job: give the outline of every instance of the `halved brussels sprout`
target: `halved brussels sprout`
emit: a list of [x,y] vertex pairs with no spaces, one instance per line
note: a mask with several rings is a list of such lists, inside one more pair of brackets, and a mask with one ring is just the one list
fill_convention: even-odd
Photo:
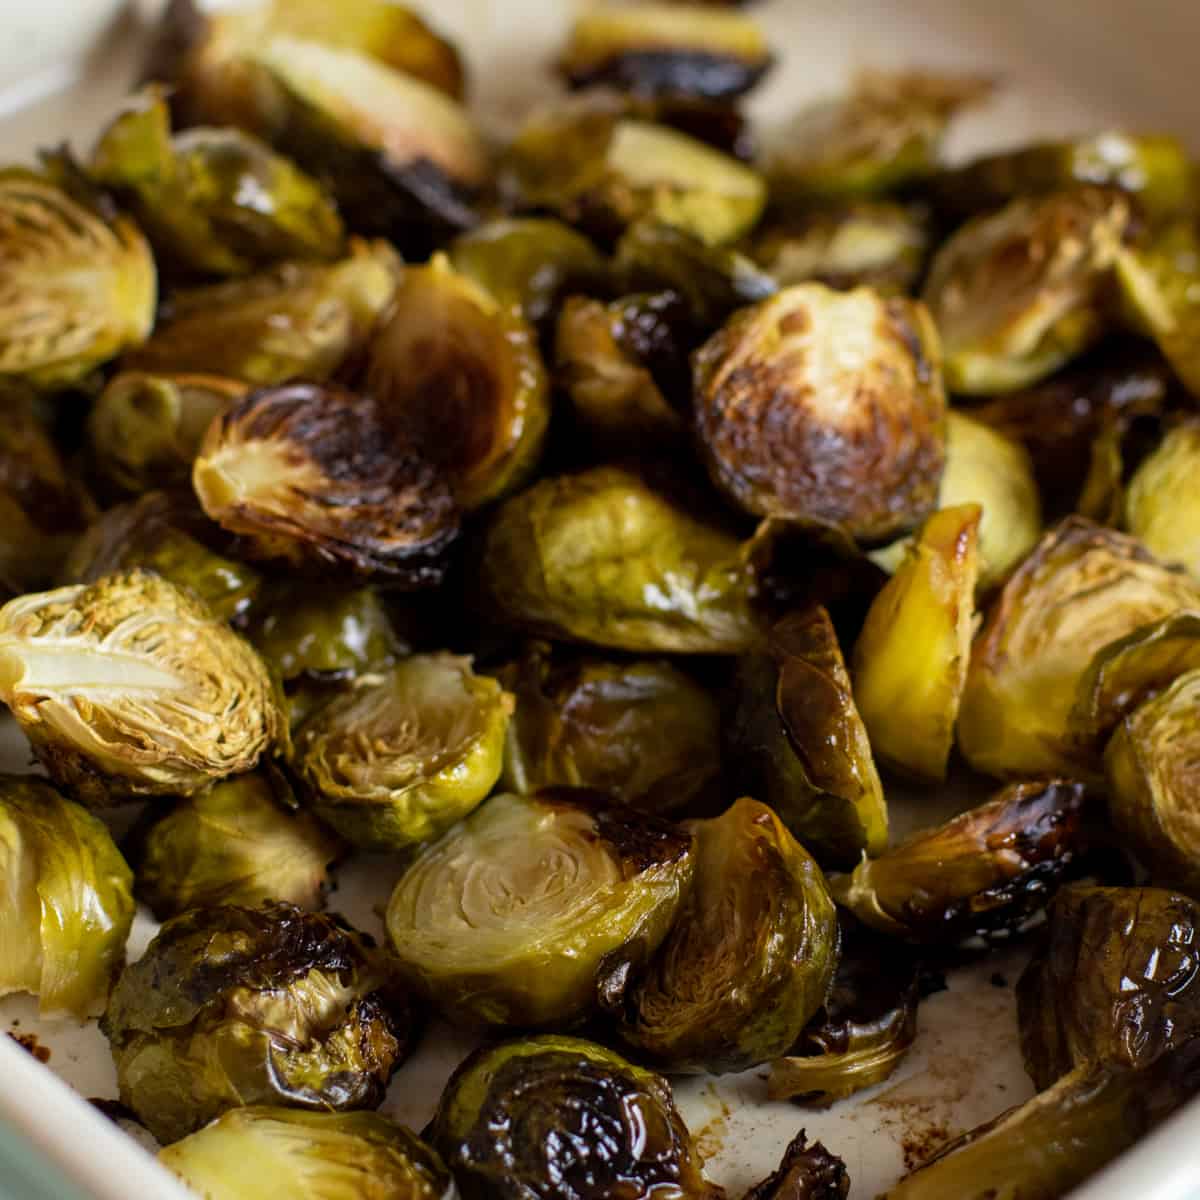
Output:
[[345,849],[339,839],[309,813],[297,810],[290,789],[280,775],[259,770],[220,782],[210,790],[180,801],[161,815],[152,809],[132,834],[129,851],[136,873],[136,893],[161,922],[189,909],[233,904],[253,907],[267,901],[281,901],[306,909],[323,908],[329,866]]
[[216,374],[258,385],[276,384],[298,377],[325,379],[362,346],[394,295],[401,264],[393,251],[385,242],[352,242],[350,256],[335,264],[286,263],[248,278],[173,293],[167,315],[148,342],[123,360],[126,367],[154,374]]
[[713,482],[747,511],[840,530],[854,538],[877,542],[907,531],[933,509],[944,462],[945,404],[937,333],[923,305],[900,297],[888,299],[865,287],[841,294],[818,284],[800,284],[738,313],[694,355],[696,426]]
[[850,1181],[843,1160],[827,1150],[820,1141],[808,1146],[805,1131],[801,1131],[788,1146],[779,1168],[748,1191],[742,1200],[845,1200],[849,1193]]
[[1047,533],[998,595],[973,646],[958,722],[958,743],[965,757],[976,770],[1002,776],[1062,772],[1096,780],[1099,764],[1077,742],[1070,720],[1080,682],[1098,651],[1138,629],[1184,609],[1200,608],[1200,584],[1160,564],[1136,540],[1077,518],[1068,518]]
[[410,1049],[414,1026],[410,1002],[394,980],[394,964],[368,940],[337,919],[278,903],[256,908],[229,906],[191,910],[163,924],[141,959],[123,969],[101,1023],[116,1065],[121,1100],[162,1143],[180,1139],[232,1107],[268,1103],[319,1111],[375,1108],[382,1101],[389,1078]]
[[663,821],[606,804],[594,794],[564,789],[527,798],[505,793],[492,798],[438,842],[421,850],[397,883],[386,912],[387,932],[407,979],[453,1018],[484,1026],[561,1026],[588,1017],[602,1000],[610,1009],[618,1005],[633,969],[655,951],[670,929],[690,884],[693,870],[692,838]]
[[832,622],[823,606],[815,606],[785,617],[771,629],[767,651],[744,657],[738,668],[739,702],[729,735],[739,776],[758,789],[791,832],[823,862],[845,867],[853,864],[862,853],[879,854],[888,844],[888,814],[882,788]]
[[388,316],[367,349],[366,383],[392,421],[404,429],[417,449],[447,473],[461,508],[475,509],[519,487],[534,469],[542,448],[550,416],[549,386],[533,328],[513,310],[502,306],[472,279],[455,271],[445,256],[438,253],[427,266],[406,268]]
[[470,659],[447,654],[411,656],[318,709],[297,731],[293,765],[309,791],[309,806],[354,845],[375,850],[395,850],[436,838],[478,806],[500,777],[512,699],[494,679],[473,674]]
[[402,1127],[375,1113],[312,1112],[263,1106],[232,1109],[202,1129],[159,1152],[159,1161],[197,1195],[232,1200],[273,1200],[282,1194],[313,1200],[454,1200],[457,1194],[453,1180],[437,1152]]
[[106,827],[96,817],[62,797],[49,783],[36,777],[0,776],[0,945],[0,996],[23,991],[38,995],[41,1015],[67,1012],[83,1020],[104,1011],[112,981],[122,964],[135,909],[132,893],[132,875]]
[[484,611],[510,623],[548,636],[641,652],[739,653],[760,641],[761,626],[753,605],[757,581],[745,547],[722,529],[702,522],[632,471],[604,465],[573,475],[547,478],[501,505],[486,535],[480,572]]
[[1083,188],[1036,197],[1022,196],[999,211],[974,218],[958,229],[935,254],[922,294],[942,337],[947,387],[954,393],[987,394],[1016,390],[1046,377],[1084,350],[1103,333],[1102,293],[1131,217],[1129,201],[1118,193]]
[[669,1071],[720,1073],[742,1071],[784,1055],[828,996],[839,954],[839,931],[834,905],[821,870],[768,806],[743,797],[718,818],[690,822],[683,827],[695,837],[695,878],[670,931],[642,974],[635,976],[622,1005],[621,1035],[642,1054]]
[[455,1071],[442,1095],[427,1135],[453,1171],[466,1200],[522,1200],[527,1197],[568,1195],[583,1200],[620,1196],[624,1200],[656,1200],[660,1197],[693,1200],[717,1200],[722,1193],[701,1176],[701,1156],[674,1104],[668,1082],[594,1043],[563,1036],[541,1036],[478,1049]]
[[666,813],[685,807],[708,788],[720,773],[720,714],[716,702],[702,686],[667,662],[655,660],[613,661],[575,655],[554,656],[549,645],[537,642],[499,676],[516,697],[516,709],[508,730],[503,780],[505,787],[524,795],[552,786],[583,787],[607,793],[616,801],[652,813]]
[[887,934],[920,943],[951,943],[972,935],[1016,928],[1046,904],[1059,880],[1073,867],[1084,845],[1085,791],[1083,785],[1064,779],[1009,784],[989,800],[940,825],[917,833],[873,860],[864,859],[852,874],[835,878],[831,885],[835,898],[865,924]]
[[1123,525],[1161,560],[1186,567],[1193,576],[1200,581],[1200,490],[1195,486],[1200,467],[1200,420],[1190,419],[1168,431],[1158,448],[1145,459],[1133,474],[1125,494]]
[[153,329],[157,296],[156,270],[150,247],[134,223],[104,208],[97,199],[26,169],[0,169],[0,250],[5,268],[0,274],[0,379],[20,378],[40,388],[55,389],[72,385],[124,350],[143,342]]
[[139,569],[106,576],[94,582],[19,597],[0,608],[0,698],[7,704],[51,778],[93,807],[146,795],[190,795],[227,776],[251,769],[270,748],[282,726],[272,682],[261,659],[198,599],[159,576]]
[[412,448],[384,401],[333,385],[299,382],[253,391],[217,416],[210,427],[193,466],[192,483],[206,514],[228,531],[240,536],[246,552],[302,570],[317,571],[334,566],[413,588],[437,586],[446,570],[443,553],[458,533],[458,514],[446,479]]
[[904,561],[873,601],[853,652],[854,697],[876,755],[895,769],[920,779],[944,780],[954,739],[954,729],[967,676],[975,624],[974,597],[978,579],[978,546],[981,509],[977,503],[939,510],[928,519],[907,552]]
[[588,10],[577,17],[557,66],[572,88],[605,85],[647,96],[667,95],[728,101],[749,91],[763,78],[772,63],[772,56],[764,34],[754,22],[738,14],[720,12],[695,4],[646,3],[633,6],[606,4]]

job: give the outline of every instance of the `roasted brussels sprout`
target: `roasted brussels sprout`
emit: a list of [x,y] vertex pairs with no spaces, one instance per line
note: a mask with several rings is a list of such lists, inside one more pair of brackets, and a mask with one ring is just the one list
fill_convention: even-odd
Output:
[[805,1131],[801,1131],[788,1146],[778,1169],[747,1192],[743,1200],[845,1200],[849,1193],[850,1181],[843,1160],[828,1151],[820,1141],[808,1146]]
[[252,391],[213,420],[193,466],[193,486],[206,514],[228,531],[240,536],[246,552],[309,573],[335,566],[412,588],[437,586],[445,570],[443,552],[458,534],[458,515],[447,481],[430,463],[409,447],[403,432],[383,401],[333,385],[301,382]]
[[969,763],[978,771],[1003,776],[1061,772],[1097,779],[1099,762],[1079,742],[1070,718],[1082,679],[1097,652],[1138,629],[1184,609],[1200,608],[1200,584],[1160,564],[1135,540],[1078,518],[1069,518],[1047,532],[996,599],[973,646],[958,722],[958,744]]
[[763,796],[790,831],[823,862],[849,868],[862,853],[879,854],[888,844],[888,815],[884,795],[832,622],[825,608],[816,606],[787,616],[772,628],[767,650],[743,658],[738,671],[739,704],[731,727],[732,756],[740,778]]
[[161,1151],[158,1159],[197,1195],[235,1200],[272,1200],[282,1194],[314,1200],[452,1200],[457,1195],[452,1178],[438,1154],[406,1129],[377,1114],[317,1112],[262,1106],[249,1106],[228,1111],[209,1125]]
[[547,643],[534,643],[522,658],[501,673],[501,680],[516,696],[516,709],[508,730],[503,777],[504,787],[525,795],[552,786],[583,787],[607,793],[616,801],[652,813],[666,813],[685,807],[704,792],[720,773],[720,714],[716,702],[702,686],[667,662],[655,660],[614,661],[575,655],[553,656]]
[[103,1012],[114,976],[121,966],[133,918],[132,875],[107,829],[96,817],[61,796],[49,783],[36,777],[0,776],[0,965],[0,996],[25,991],[37,995],[42,1015],[66,1012],[82,1019]]
[[666,1081],[596,1044],[570,1037],[546,1036],[506,1042],[478,1050],[459,1067],[446,1086],[427,1135],[453,1171],[466,1200],[520,1200],[532,1196],[566,1195],[585,1200],[621,1195],[624,1200],[650,1200],[657,1197],[715,1200],[722,1194],[702,1177],[700,1156],[675,1106]]
[[1016,928],[1045,905],[1056,885],[1076,863],[1085,844],[1085,788],[1077,782],[1057,779],[1009,784],[986,802],[936,827],[919,832],[874,860],[864,859],[852,874],[836,877],[831,884],[835,899],[871,928],[918,943],[950,943],[972,935]]
[[767,1062],[787,1052],[829,993],[839,953],[839,931],[833,902],[821,870],[767,806],[743,797],[720,817],[688,823],[685,827],[695,838],[695,878],[670,932],[642,974],[635,976],[624,1000],[620,1034],[643,1055],[669,1071],[736,1072]]
[[723,529],[704,523],[628,469],[604,465],[573,475],[546,478],[500,507],[486,535],[479,577],[486,611],[510,623],[548,636],[643,652],[737,653],[757,643],[762,633],[754,606],[755,574],[745,548]]
[[514,701],[494,679],[473,674],[470,660],[449,654],[415,655],[319,708],[297,731],[293,765],[308,789],[310,806],[354,845],[374,850],[392,850],[431,840],[476,808],[498,780],[502,768],[506,730]]
[[309,910],[323,907],[329,864],[342,854],[341,841],[307,812],[295,811],[295,799],[280,775],[259,770],[220,782],[210,790],[180,801],[161,815],[152,809],[134,831],[128,848],[136,873],[136,894],[163,921],[189,909],[230,904],[254,906],[267,901],[282,901]]
[[395,984],[389,959],[337,919],[279,903],[252,909],[234,906],[191,910],[165,923],[139,961],[124,968],[100,1027],[110,1042],[122,1100],[161,1142],[175,1141],[233,1107],[269,1103],[320,1111],[371,1108],[381,1103],[388,1080],[411,1046],[413,1017],[407,995]]
[[1020,197],[1001,210],[972,219],[951,236],[935,255],[922,293],[942,338],[947,388],[959,394],[986,394],[1016,390],[1049,375],[1092,344],[1104,330],[1101,295],[1130,219],[1129,202],[1118,193],[1083,188],[1039,197]]
[[1200,580],[1200,492],[1195,485],[1200,465],[1200,421],[1194,418],[1181,423],[1166,433],[1159,447],[1144,460],[1133,474],[1125,494],[1124,526],[1163,562],[1185,566],[1195,579]]
[[654,952],[667,934],[692,880],[692,837],[659,820],[606,804],[586,792],[561,790],[530,797],[496,795],[440,841],[420,851],[397,883],[386,912],[387,933],[407,978],[451,1017],[486,1026],[561,1026],[590,1015],[600,1001],[615,1008],[635,967]]
[[533,328],[510,308],[503,307],[478,284],[455,271],[440,253],[427,266],[406,268],[389,316],[368,347],[366,382],[392,420],[403,429],[423,455],[447,473],[460,506],[470,510],[494,500],[522,485],[535,466],[548,428],[550,410],[548,382]]
[[270,748],[282,724],[272,683],[263,661],[198,599],[159,576],[141,569],[106,576],[94,582],[19,597],[0,608],[0,700],[7,704],[51,778],[91,806],[104,806],[133,796],[194,793],[227,776],[251,769]]
[[153,328],[157,295],[156,271],[151,249],[135,224],[102,206],[95,197],[57,184],[47,177],[18,167],[0,170],[0,250],[5,268],[0,273],[0,380],[16,378],[52,390],[76,383],[126,348],[140,344]]
[[177,292],[172,296],[168,313],[151,339],[124,360],[126,367],[154,374],[216,374],[258,385],[274,385],[299,376],[318,379],[329,377],[352,353],[359,350],[393,297],[401,264],[385,242],[354,242],[348,257],[336,264],[286,263],[248,278]]
[[942,386],[937,332],[923,306],[903,298],[886,299],[866,287],[839,294],[819,284],[801,284],[736,314],[694,357],[696,426],[713,481],[746,511],[837,529],[856,539],[877,542],[907,531],[934,507],[944,462],[945,398]]
[[920,779],[944,780],[970,660],[975,621],[974,597],[978,578],[978,546],[981,509],[977,503],[939,510],[928,519],[897,570],[873,601],[853,652],[854,697],[876,756],[897,770]]

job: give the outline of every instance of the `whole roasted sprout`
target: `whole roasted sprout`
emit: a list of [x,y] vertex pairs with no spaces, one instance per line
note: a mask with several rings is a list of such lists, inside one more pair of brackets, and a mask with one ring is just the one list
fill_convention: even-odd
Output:
[[615,661],[580,655],[553,655],[546,643],[536,643],[500,675],[517,702],[508,731],[503,777],[504,787],[525,795],[553,786],[582,787],[608,793],[615,801],[652,813],[666,813],[685,807],[711,785],[720,773],[720,712],[708,691],[668,662],[657,660]]
[[251,769],[272,746],[282,723],[272,683],[262,659],[193,595],[149,571],[133,570],[106,576],[94,582],[19,597],[0,609],[0,693],[52,779],[92,806],[104,806],[135,795],[190,795],[227,776]]
[[293,765],[309,792],[308,805],[354,845],[375,850],[395,850],[435,838],[478,806],[500,777],[512,699],[494,679],[473,674],[470,660],[445,653],[410,657],[320,707],[297,731]]
[[42,1015],[67,1012],[81,1019],[103,1012],[114,976],[121,967],[133,918],[132,875],[107,829],[96,817],[64,798],[48,783],[36,777],[0,776],[0,963],[0,995],[23,991],[37,995]]
[[454,1072],[443,1093],[427,1135],[456,1177],[465,1200],[521,1200],[533,1196],[568,1195],[583,1200],[620,1196],[628,1200],[667,1198],[715,1200],[721,1193],[701,1175],[701,1158],[674,1103],[667,1081],[594,1043],[563,1036],[541,1036],[478,1049]]
[[1085,793],[1083,786],[1066,779],[1009,784],[991,799],[937,827],[921,831],[873,860],[864,859],[852,874],[833,879],[833,896],[863,923],[886,934],[921,943],[951,943],[976,934],[1016,928],[1046,904],[1057,884],[1076,862],[1084,845]]
[[457,1194],[454,1183],[439,1155],[408,1130],[373,1112],[316,1112],[256,1105],[230,1110],[200,1130],[160,1151],[158,1160],[198,1196],[220,1196],[228,1200],[273,1200],[282,1193],[314,1200],[452,1200]]
[[819,284],[801,284],[736,314],[694,357],[696,427],[713,482],[747,511],[840,530],[857,540],[880,541],[906,532],[933,508],[944,463],[945,407],[937,333],[923,305],[901,298],[885,298],[866,287],[839,294]]
[[470,510],[492,501],[524,484],[537,462],[550,420],[549,386],[533,328],[511,308],[506,308],[470,278],[455,271],[440,253],[427,266],[406,268],[388,317],[367,349],[366,381],[390,419],[403,428],[421,453],[447,474],[460,507]]
[[252,391],[213,420],[193,466],[193,487],[207,515],[241,540],[245,550],[257,558],[280,562],[295,570],[314,572],[336,566],[364,577],[384,578],[410,588],[437,586],[445,570],[443,552],[458,533],[458,514],[446,478],[408,444],[405,434],[381,400],[333,385],[299,382]]
[[1194,578],[1200,579],[1200,494],[1194,486],[1200,464],[1200,420],[1192,419],[1177,425],[1167,433],[1159,447],[1140,464],[1130,481],[1125,495],[1124,526],[1161,560],[1186,567]]
[[941,335],[947,388],[959,394],[988,394],[1019,389],[1051,374],[1093,343],[1105,329],[1100,297],[1130,218],[1129,201],[1118,193],[1083,188],[1036,197],[1019,197],[999,211],[974,218],[952,235],[935,254],[922,294]]
[[600,1002],[614,1008],[637,965],[651,955],[667,935],[691,883],[693,865],[692,837],[665,822],[605,803],[592,794],[562,790],[527,797],[497,794],[439,841],[421,850],[398,881],[385,913],[388,936],[408,980],[452,1018],[483,1026],[561,1027],[589,1016]]
[[127,348],[143,342],[153,328],[157,295],[156,269],[148,243],[131,221],[103,208],[96,199],[76,188],[72,193],[49,178],[24,169],[8,168],[0,173],[0,379],[22,379],[40,388],[55,389],[74,384]]
[[695,877],[668,936],[624,997],[621,1035],[643,1055],[668,1070],[719,1073],[745,1070],[784,1055],[828,995],[839,953],[839,931],[833,902],[819,867],[767,806],[743,797],[720,817],[688,823],[685,827],[695,838]]
[[850,1181],[843,1160],[827,1150],[820,1141],[808,1146],[805,1130],[801,1131],[788,1146],[778,1169],[747,1192],[743,1200],[845,1200],[849,1193]]
[[232,904],[254,906],[270,900],[284,902],[306,909],[323,908],[329,864],[343,853],[341,841],[307,812],[298,811],[286,782],[276,774],[259,770],[222,781],[208,791],[182,800],[164,813],[151,812],[135,830],[129,850],[136,872],[136,894],[162,921],[191,909]]
[[873,600],[853,653],[854,696],[876,756],[898,770],[921,779],[944,780],[954,739],[955,724],[968,674],[975,623],[974,597],[978,579],[978,549],[981,508],[977,503],[938,510],[927,520],[899,568]]

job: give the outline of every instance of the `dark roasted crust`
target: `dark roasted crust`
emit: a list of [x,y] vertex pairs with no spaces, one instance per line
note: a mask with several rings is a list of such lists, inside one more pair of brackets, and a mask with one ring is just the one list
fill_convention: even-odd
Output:
[[569,86],[576,89],[595,86],[609,86],[645,97],[684,97],[715,101],[732,99],[743,95],[755,87],[771,68],[773,59],[768,58],[752,62],[730,55],[683,49],[625,50],[599,61],[562,63],[562,72]]

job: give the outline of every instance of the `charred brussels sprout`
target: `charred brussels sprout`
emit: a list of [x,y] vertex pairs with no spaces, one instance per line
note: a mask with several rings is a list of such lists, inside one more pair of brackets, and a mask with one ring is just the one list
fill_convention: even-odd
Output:
[[704,688],[664,660],[614,661],[571,655],[552,656],[548,644],[532,645],[521,660],[502,672],[501,679],[515,693],[516,709],[509,727],[503,779],[506,787],[525,795],[550,786],[584,787],[607,793],[615,800],[650,813],[665,813],[685,807],[708,788],[720,772],[720,716],[717,704]]
[[375,1113],[314,1112],[257,1105],[230,1110],[204,1128],[161,1151],[158,1160],[199,1196],[219,1196],[227,1200],[272,1200],[282,1194],[302,1196],[309,1200],[452,1200],[457,1195],[452,1178],[438,1154],[403,1127]]
[[1092,344],[1104,330],[1101,296],[1130,217],[1129,202],[1119,194],[1095,189],[1081,189],[1036,197],[1020,197],[998,212],[974,218],[952,235],[935,255],[923,293],[942,339],[947,388],[963,394],[986,394],[1016,390],[1049,375]]
[[709,469],[716,484],[747,511],[837,529],[854,538],[877,542],[908,530],[934,507],[944,462],[945,407],[937,334],[923,305],[901,298],[886,299],[866,288],[840,294],[817,284],[801,284],[737,314],[694,355],[696,426]]
[[97,818],[64,798],[43,779],[0,775],[0,959],[0,995],[25,991],[37,995],[42,1015],[67,1012],[81,1019],[103,1012],[113,978],[121,966],[133,918],[132,875],[107,829]]
[[843,1160],[828,1151],[820,1141],[808,1146],[805,1131],[801,1131],[789,1145],[778,1169],[747,1192],[743,1200],[845,1200],[849,1193],[850,1181]]
[[853,651],[854,696],[876,755],[896,769],[921,779],[945,779],[958,713],[969,666],[975,620],[974,597],[978,576],[978,544],[981,509],[977,503],[940,510],[930,517],[910,547],[902,564],[873,601]]
[[161,1142],[173,1142],[234,1107],[267,1103],[321,1111],[372,1108],[381,1103],[389,1078],[411,1046],[413,1017],[408,999],[393,981],[391,961],[363,937],[336,919],[278,903],[254,909],[231,906],[192,910],[165,923],[139,961],[124,968],[100,1027],[108,1038],[117,1070],[121,1099]]
[[393,421],[405,430],[419,450],[445,472],[463,509],[473,509],[496,499],[522,484],[535,466],[543,444],[550,414],[548,382],[533,328],[512,310],[503,307],[479,285],[453,269],[444,255],[437,255],[428,266],[406,268],[390,314],[368,348],[367,383]]
[[719,1073],[745,1070],[785,1054],[828,995],[839,953],[839,931],[833,902],[821,870],[767,806],[743,797],[720,817],[685,825],[695,838],[695,878],[668,936],[626,995],[621,1035],[640,1052],[668,1070]]
[[297,731],[294,766],[310,793],[309,806],[353,844],[370,849],[392,850],[431,840],[472,811],[486,797],[500,776],[512,699],[495,680],[473,674],[470,660],[447,654],[413,656],[319,708]]
[[700,1156],[676,1108],[666,1081],[596,1044],[570,1037],[545,1036],[503,1043],[476,1051],[454,1072],[442,1096],[427,1135],[453,1171],[466,1200],[521,1200],[533,1196],[567,1195],[583,1200],[619,1195],[628,1200],[715,1200],[721,1193],[702,1178]]
[[251,769],[270,748],[282,724],[271,680],[261,659],[198,599],[158,576],[140,569],[106,576],[92,583],[23,596],[0,608],[0,697],[8,706],[52,778],[91,806],[103,806],[133,796],[195,793],[226,776]]
[[61,388],[79,381],[96,368],[147,337],[153,327],[157,294],[156,267],[148,244],[133,222],[104,209],[89,194],[72,194],[45,177],[24,169],[0,169],[0,253],[5,267],[0,274],[0,379],[23,379],[40,388]]
[[1083,786],[1065,779],[1011,784],[984,803],[938,826],[918,833],[874,860],[864,860],[851,874],[834,879],[832,886],[836,900],[871,928],[918,943],[953,942],[975,934],[1014,928],[1045,905],[1056,885],[1074,864],[1084,843],[1085,792]]
[[441,840],[419,852],[397,884],[386,911],[387,932],[407,978],[451,1016],[480,1026],[559,1026],[588,1017],[602,1000],[609,1007],[619,1002],[632,970],[659,946],[675,918],[693,875],[692,837],[659,820],[619,808],[609,808],[586,793],[563,791],[530,796],[496,795]]
[[329,864],[342,853],[341,841],[308,813],[295,811],[295,802],[282,778],[260,770],[223,781],[208,791],[181,801],[162,815],[153,813],[134,831],[130,853],[136,872],[136,893],[162,921],[190,909],[231,904],[254,906],[267,901],[283,901],[309,910],[323,907]]
[[1168,432],[1160,445],[1136,470],[1125,493],[1124,526],[1162,561],[1185,566],[1195,579],[1200,580],[1200,494],[1195,486],[1200,464],[1200,420],[1192,419],[1180,424]]
[[206,514],[231,533],[239,535],[246,550],[258,558],[278,561],[296,570],[313,572],[335,566],[414,588],[437,586],[445,572],[443,553],[458,533],[458,514],[447,482],[432,464],[408,447],[406,439],[382,401],[332,385],[297,382],[251,392],[213,420],[193,466],[193,486]]

